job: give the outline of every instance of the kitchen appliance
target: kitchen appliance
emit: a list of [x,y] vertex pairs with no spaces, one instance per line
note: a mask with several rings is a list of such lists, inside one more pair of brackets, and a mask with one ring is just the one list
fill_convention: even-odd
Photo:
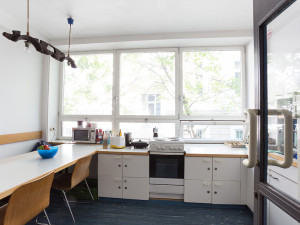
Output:
[[78,143],[96,143],[96,129],[94,128],[81,128],[77,127],[79,128],[72,128],[72,141]]
[[149,165],[150,179],[150,197],[153,198],[183,199],[184,193],[184,141],[179,139],[152,139],[149,144],[150,154],[150,161]]
[[123,136],[113,136],[111,137],[110,138],[110,147],[120,149],[125,148],[125,137]]
[[139,140],[140,141],[135,141],[131,142],[131,146],[132,146],[137,149],[142,149],[147,148],[149,144],[147,142]]
[[125,145],[127,146],[131,146],[132,138],[132,134],[129,132],[125,133],[124,132],[125,140]]

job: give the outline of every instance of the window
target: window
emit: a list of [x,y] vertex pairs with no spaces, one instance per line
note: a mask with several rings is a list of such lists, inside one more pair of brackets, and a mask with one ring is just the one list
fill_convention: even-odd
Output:
[[122,133],[131,131],[133,138],[153,138],[153,128],[157,127],[159,131],[159,137],[181,137],[191,139],[215,140],[236,139],[241,139],[243,133],[242,112],[244,103],[243,76],[244,54],[242,48],[238,47],[216,48],[171,48],[135,50],[125,50],[77,55],[73,56],[78,68],[74,70],[68,66],[64,66],[64,77],[62,85],[62,98],[59,117],[60,127],[60,138],[69,138],[73,127],[77,126],[76,120],[96,122],[99,128],[106,130],[112,130],[115,134],[122,128]]
[[175,52],[168,52],[158,51],[156,52],[125,52],[120,54],[120,102],[119,109],[120,115],[175,115]]
[[208,115],[212,116],[217,115],[228,116],[226,115],[235,116],[241,115],[242,107],[241,76],[241,50],[226,50],[222,51],[214,50],[192,50],[190,51],[183,51],[182,55],[183,85],[183,99],[182,110],[184,116],[203,116]]
[[77,70],[67,66],[64,67],[65,71],[64,75],[63,96],[63,115],[112,115],[112,92],[113,70],[113,54],[109,54],[86,55],[72,56],[77,66]]

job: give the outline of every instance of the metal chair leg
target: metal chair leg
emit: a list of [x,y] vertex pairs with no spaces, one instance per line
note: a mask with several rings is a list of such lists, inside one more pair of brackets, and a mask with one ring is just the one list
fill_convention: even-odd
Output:
[[51,225],[50,221],[46,212],[46,210],[44,210],[44,213],[46,217],[48,224]]
[[94,199],[88,184],[85,178],[85,183],[87,187],[91,197],[94,202]]
[[43,210],[46,218],[47,220],[47,224],[38,222],[38,215],[36,218],[36,224],[41,225],[51,225],[51,223],[46,212],[46,210]]
[[66,201],[68,207],[71,215],[74,223],[75,223],[75,218],[74,217],[71,209],[66,195],[64,191],[62,190],[61,190],[63,194]]

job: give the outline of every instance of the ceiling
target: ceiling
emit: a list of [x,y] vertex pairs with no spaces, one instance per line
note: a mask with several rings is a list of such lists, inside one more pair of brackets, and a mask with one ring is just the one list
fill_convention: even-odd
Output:
[[[253,18],[253,0],[50,0],[30,0],[30,27],[50,40],[65,39],[68,37],[68,30],[67,17],[72,16],[75,21],[72,30],[72,38],[80,38],[129,35],[175,33],[210,31],[243,30],[252,30]],[[26,24],[26,0],[0,0],[0,8],[18,20]],[[2,25],[5,25],[5,21],[1,21]],[[13,29],[18,29],[18,27],[13,27]]]

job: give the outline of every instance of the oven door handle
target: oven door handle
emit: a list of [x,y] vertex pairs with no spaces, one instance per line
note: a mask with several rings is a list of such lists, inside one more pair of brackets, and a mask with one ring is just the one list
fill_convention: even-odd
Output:
[[184,155],[184,152],[175,152],[177,153],[169,152],[151,152],[150,150],[150,155]]

